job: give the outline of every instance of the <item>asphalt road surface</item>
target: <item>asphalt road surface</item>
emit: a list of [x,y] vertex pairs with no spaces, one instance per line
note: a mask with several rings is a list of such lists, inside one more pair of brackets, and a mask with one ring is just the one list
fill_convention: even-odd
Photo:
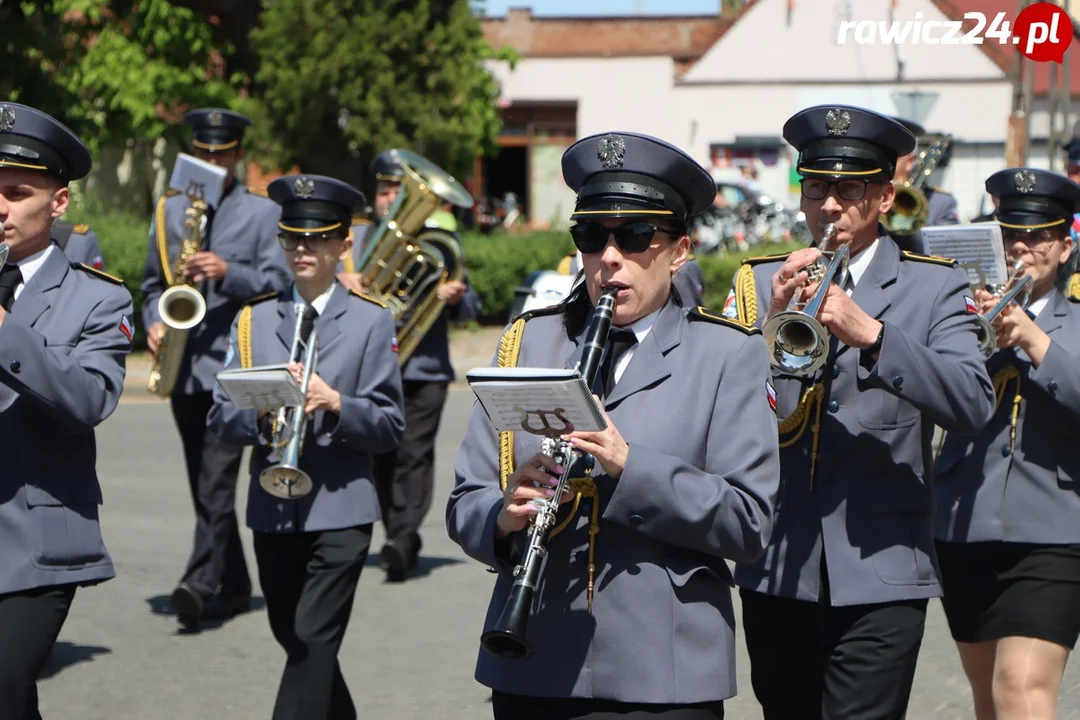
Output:
[[[182,633],[166,601],[185,564],[192,538],[192,512],[178,441],[167,404],[132,392],[98,432],[99,469],[105,501],[102,516],[105,539],[117,566],[117,578],[97,587],[80,590],[40,684],[42,717],[87,720],[190,720],[206,718],[269,719],[284,656],[271,636],[257,583],[250,531],[243,530],[250,568],[256,583],[256,611],[193,634]],[[425,551],[419,575],[403,585],[386,585],[374,557],[362,575],[340,661],[361,717],[382,720],[466,720],[490,718],[489,693],[472,679],[481,624],[493,578],[481,565],[465,557],[445,535],[443,510],[453,479],[453,461],[473,398],[466,388],[450,392],[437,448],[437,494],[426,524]],[[908,718],[942,720],[973,717],[966,683],[937,601],[933,601]],[[752,694],[740,629],[739,697],[728,702],[728,719],[761,718]],[[1060,718],[1080,717],[1080,676],[1075,665],[1065,673]],[[243,518],[248,482],[241,479],[237,512]],[[377,527],[373,548],[382,547],[381,527]]]

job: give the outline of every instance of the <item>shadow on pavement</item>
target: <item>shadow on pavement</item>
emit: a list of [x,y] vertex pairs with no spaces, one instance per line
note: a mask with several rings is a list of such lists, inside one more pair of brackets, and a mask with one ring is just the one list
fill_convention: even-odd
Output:
[[50,678],[69,666],[82,662],[91,661],[98,655],[113,653],[110,648],[92,645],[85,645],[64,641],[57,641],[54,646],[51,653],[39,674],[39,679],[45,679]]

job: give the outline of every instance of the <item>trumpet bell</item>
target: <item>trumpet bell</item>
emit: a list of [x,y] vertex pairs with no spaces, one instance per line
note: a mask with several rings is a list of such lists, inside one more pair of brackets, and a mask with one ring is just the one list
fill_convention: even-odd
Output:
[[206,312],[206,303],[204,298],[195,288],[185,285],[177,285],[169,288],[163,292],[159,299],[158,306],[159,315],[163,323],[169,328],[175,330],[189,330],[202,322]]
[[811,374],[819,369],[824,363],[828,355],[829,346],[827,329],[813,316],[797,310],[787,310],[772,316],[762,328],[769,348],[773,366],[785,373],[799,376]]
[[259,480],[261,487],[270,494],[281,499],[294,499],[306,496],[310,493],[313,486],[310,476],[299,468],[295,466],[282,463],[265,469],[260,473]]

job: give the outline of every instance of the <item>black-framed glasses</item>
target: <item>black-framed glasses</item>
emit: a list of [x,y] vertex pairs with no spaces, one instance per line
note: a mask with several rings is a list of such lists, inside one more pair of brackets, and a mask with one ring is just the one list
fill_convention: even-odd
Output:
[[802,196],[810,200],[821,200],[827,198],[835,185],[838,198],[847,201],[859,201],[865,197],[867,187],[871,181],[863,179],[852,179],[832,180],[820,178],[803,178],[800,182]]
[[615,227],[608,227],[599,223],[583,222],[570,227],[570,232],[577,249],[584,254],[600,252],[606,247],[609,237],[614,236],[616,244],[622,252],[630,254],[642,253],[650,247],[656,232],[676,236],[681,233],[677,230],[662,227],[646,222],[633,222]]
[[288,252],[296,251],[302,243],[308,251],[317,252],[322,251],[330,240],[341,239],[337,236],[324,233],[314,234],[305,234],[297,233],[283,232],[278,235],[279,241],[283,249]]

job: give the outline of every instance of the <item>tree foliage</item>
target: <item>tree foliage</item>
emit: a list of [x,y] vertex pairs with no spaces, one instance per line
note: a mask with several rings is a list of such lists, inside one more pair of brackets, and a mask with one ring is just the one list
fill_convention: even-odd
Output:
[[485,39],[467,0],[339,0],[323,4],[305,0],[276,0],[263,11],[261,27],[252,33],[253,46],[259,48],[260,62],[252,96],[243,104],[258,124],[254,131],[259,155],[279,167],[301,166],[305,172],[329,174],[365,187],[370,159],[379,151],[393,146],[413,149],[460,178],[470,174],[475,155],[494,151],[499,125],[496,82],[483,63],[496,55]]

